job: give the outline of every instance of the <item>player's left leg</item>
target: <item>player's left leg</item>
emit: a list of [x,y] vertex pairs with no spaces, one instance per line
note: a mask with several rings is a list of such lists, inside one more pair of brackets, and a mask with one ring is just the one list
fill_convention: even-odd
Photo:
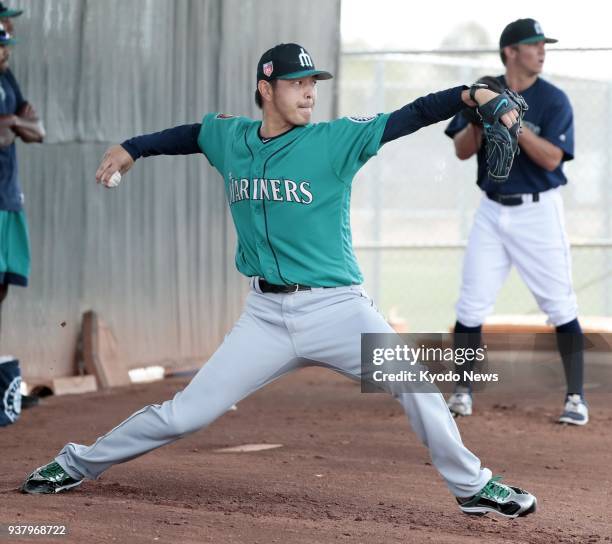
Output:
[[572,282],[571,253],[564,225],[563,204],[559,190],[550,190],[540,195],[540,201],[524,204],[515,210],[512,217],[511,234],[508,238],[506,247],[520,275],[530,289],[540,308],[548,317],[548,321],[556,327],[557,343],[563,364],[567,387],[566,401],[560,422],[582,425],[588,423],[588,408],[584,399],[583,385],[584,363],[583,353],[584,349],[583,335],[577,316],[577,302]]
[[[535,497],[519,490],[508,487],[491,478],[491,470],[482,467],[479,459],[463,445],[458,429],[441,393],[432,387],[429,392],[412,392],[390,391],[402,406],[420,440],[427,446],[433,463],[442,476],[453,495],[465,498],[460,501],[462,510],[468,513],[479,513],[494,512],[511,517],[527,514],[535,510]],[[361,333],[395,333],[375,308],[372,301],[361,287],[348,287],[331,290],[316,290],[311,293],[301,293],[291,299],[295,308],[292,319],[292,337],[299,355],[357,380],[361,378]]]
[[[11,284],[19,286],[27,286],[30,269],[30,255],[29,236],[25,212],[0,211],[0,346],[2,346],[1,340],[2,330],[2,306]],[[29,395],[21,395],[21,411],[38,405],[39,401],[38,397]],[[6,356],[0,353],[0,357],[18,362],[13,356]]]
[[[8,293],[10,285],[27,286],[28,278],[30,271],[30,245],[28,233],[28,226],[23,212],[11,212],[1,209],[0,214],[0,348],[2,344],[2,307]],[[20,401],[21,411],[38,404],[38,397],[30,395],[20,395]],[[19,361],[11,355],[0,352],[0,360],[5,362],[12,361],[19,367]]]
[[243,312],[224,341],[183,390],[176,393],[173,398],[159,404],[151,404],[134,413],[90,445],[74,443],[66,444],[52,462],[37,468],[27,477],[21,490],[28,493],[58,493],[80,484],[84,478],[94,479],[115,465],[129,461],[182,438],[207,426],[227,412],[232,405],[285,374],[300,367],[300,362],[295,353],[292,341],[283,318],[283,295],[263,295],[252,288],[246,300]]
[[6,284],[0,284],[0,336],[1,338],[2,328],[2,305],[7,295],[8,291],[8,285]]
[[3,277],[1,283],[14,285],[23,287],[27,286],[30,273],[30,253],[29,232],[25,212],[22,211],[18,212],[0,211],[0,230],[1,238],[0,273]]
[[563,411],[559,419],[560,423],[580,425],[585,425],[589,418],[588,407],[584,397],[583,383],[584,379],[584,337],[577,317],[569,322],[556,326],[556,333],[557,345],[562,358],[567,387],[566,399]]
[[9,251],[8,242],[5,235],[8,228],[9,218],[10,216],[8,211],[0,211],[0,339],[2,330],[1,326],[2,306],[8,292],[8,282],[6,281],[6,277],[8,270],[8,255]]

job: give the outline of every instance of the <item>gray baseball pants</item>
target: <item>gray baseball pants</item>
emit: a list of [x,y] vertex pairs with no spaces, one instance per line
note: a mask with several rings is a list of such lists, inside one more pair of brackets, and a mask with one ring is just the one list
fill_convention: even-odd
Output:
[[[133,414],[90,446],[68,443],[55,459],[72,478],[95,478],[114,465],[128,461],[209,425],[236,403],[267,384],[293,370],[311,365],[324,366],[358,380],[361,373],[361,333],[394,333],[361,286],[316,289],[289,294],[265,294],[260,291],[256,279],[252,282],[243,313],[220,347],[183,390],[161,404],[147,406]],[[481,467],[480,460],[463,445],[456,425],[440,393],[401,393],[392,393],[402,406],[419,438],[429,450],[432,461],[453,494],[460,497],[472,496],[483,488],[491,476],[491,471]]]

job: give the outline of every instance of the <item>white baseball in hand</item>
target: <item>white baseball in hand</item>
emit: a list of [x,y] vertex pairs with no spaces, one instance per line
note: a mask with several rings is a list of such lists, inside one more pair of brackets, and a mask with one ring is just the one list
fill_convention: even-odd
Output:
[[119,171],[115,171],[106,183],[105,185],[110,188],[112,188],[116,187],[120,184],[121,180],[121,175]]

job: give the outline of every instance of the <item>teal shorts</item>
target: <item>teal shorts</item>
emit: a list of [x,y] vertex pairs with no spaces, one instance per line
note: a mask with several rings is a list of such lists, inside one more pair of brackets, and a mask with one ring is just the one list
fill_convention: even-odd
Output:
[[30,270],[30,250],[28,228],[24,211],[16,212],[0,210],[0,284],[9,284],[27,287]]

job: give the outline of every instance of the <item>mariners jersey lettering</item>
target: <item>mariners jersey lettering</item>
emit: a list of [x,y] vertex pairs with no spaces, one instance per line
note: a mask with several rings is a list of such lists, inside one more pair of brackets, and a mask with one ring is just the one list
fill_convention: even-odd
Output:
[[260,200],[264,199],[278,201],[297,202],[309,205],[312,201],[312,194],[309,189],[310,183],[305,181],[298,183],[292,180],[266,179],[238,179],[231,177],[231,172],[228,188],[230,205],[245,199]]
[[296,283],[313,286],[336,286],[362,283],[363,279],[353,252],[350,225],[350,200],[352,180],[357,171],[379,150],[388,115],[384,113],[359,123],[347,117],[330,122],[295,127],[286,133],[263,143],[259,136],[261,122],[241,117],[224,116],[212,113],[204,117],[198,143],[211,164],[223,176],[228,203],[237,234],[236,267],[246,276],[261,276],[275,284]]

